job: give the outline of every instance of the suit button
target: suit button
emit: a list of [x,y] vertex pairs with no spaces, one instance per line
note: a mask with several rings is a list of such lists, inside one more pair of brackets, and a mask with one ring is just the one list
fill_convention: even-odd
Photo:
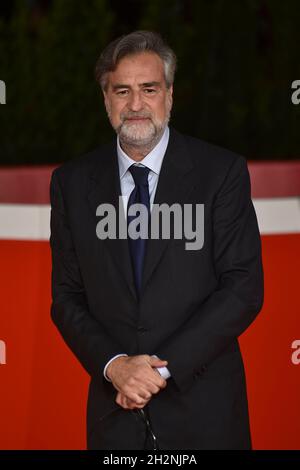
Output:
[[148,330],[148,329],[142,326],[138,326],[138,333],[143,334],[147,332]]

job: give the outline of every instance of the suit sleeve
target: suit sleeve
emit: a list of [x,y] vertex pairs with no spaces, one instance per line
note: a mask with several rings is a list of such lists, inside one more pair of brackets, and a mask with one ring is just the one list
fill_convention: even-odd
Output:
[[122,351],[122,347],[117,344],[96,320],[90,312],[87,301],[82,278],[69,224],[58,174],[56,169],[52,176],[50,188],[51,212],[51,230],[50,243],[52,255],[52,294],[51,317],[60,332],[66,343],[89,374],[102,376],[105,365],[111,358]]
[[168,368],[176,384],[181,391],[185,391],[192,385],[194,377],[198,375],[250,325],[262,307],[263,299],[263,272],[261,256],[261,244],[255,211],[251,200],[250,181],[246,160],[239,156],[231,167],[214,200],[213,211],[213,228],[214,264],[218,282],[217,288],[194,312],[187,320],[156,353],[160,357],[168,360]]

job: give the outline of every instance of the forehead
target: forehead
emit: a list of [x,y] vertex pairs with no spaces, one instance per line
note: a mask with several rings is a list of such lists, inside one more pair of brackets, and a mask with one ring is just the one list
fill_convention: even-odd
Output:
[[152,82],[154,81],[161,82],[164,80],[164,69],[163,62],[157,54],[149,52],[127,56],[120,60],[115,70],[108,73],[108,81],[112,84],[120,83],[129,84]]

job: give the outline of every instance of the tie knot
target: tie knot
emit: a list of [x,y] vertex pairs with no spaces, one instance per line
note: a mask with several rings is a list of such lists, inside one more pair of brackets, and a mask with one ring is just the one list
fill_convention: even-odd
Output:
[[143,186],[148,185],[148,176],[150,169],[144,166],[140,166],[132,165],[129,169],[130,173],[131,173],[134,180],[136,186]]

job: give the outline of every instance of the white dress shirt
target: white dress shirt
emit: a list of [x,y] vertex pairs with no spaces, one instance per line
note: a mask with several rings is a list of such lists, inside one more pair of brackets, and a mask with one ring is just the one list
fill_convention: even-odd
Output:
[[[150,203],[150,210],[152,210],[153,203],[159,177],[161,167],[168,144],[169,138],[169,129],[167,125],[160,140],[150,153],[145,156],[141,162],[137,162],[129,157],[120,146],[119,137],[117,137],[117,152],[119,172],[120,180],[121,194],[123,197],[123,203],[126,219],[128,199],[131,193],[135,187],[135,183],[131,174],[128,170],[131,165],[145,166],[150,169],[148,176]],[[163,378],[168,379],[171,375],[167,367],[156,368]],[[112,361],[118,357],[128,355],[123,353],[115,356],[106,364],[103,372],[106,379],[110,381],[106,374],[107,367]]]

